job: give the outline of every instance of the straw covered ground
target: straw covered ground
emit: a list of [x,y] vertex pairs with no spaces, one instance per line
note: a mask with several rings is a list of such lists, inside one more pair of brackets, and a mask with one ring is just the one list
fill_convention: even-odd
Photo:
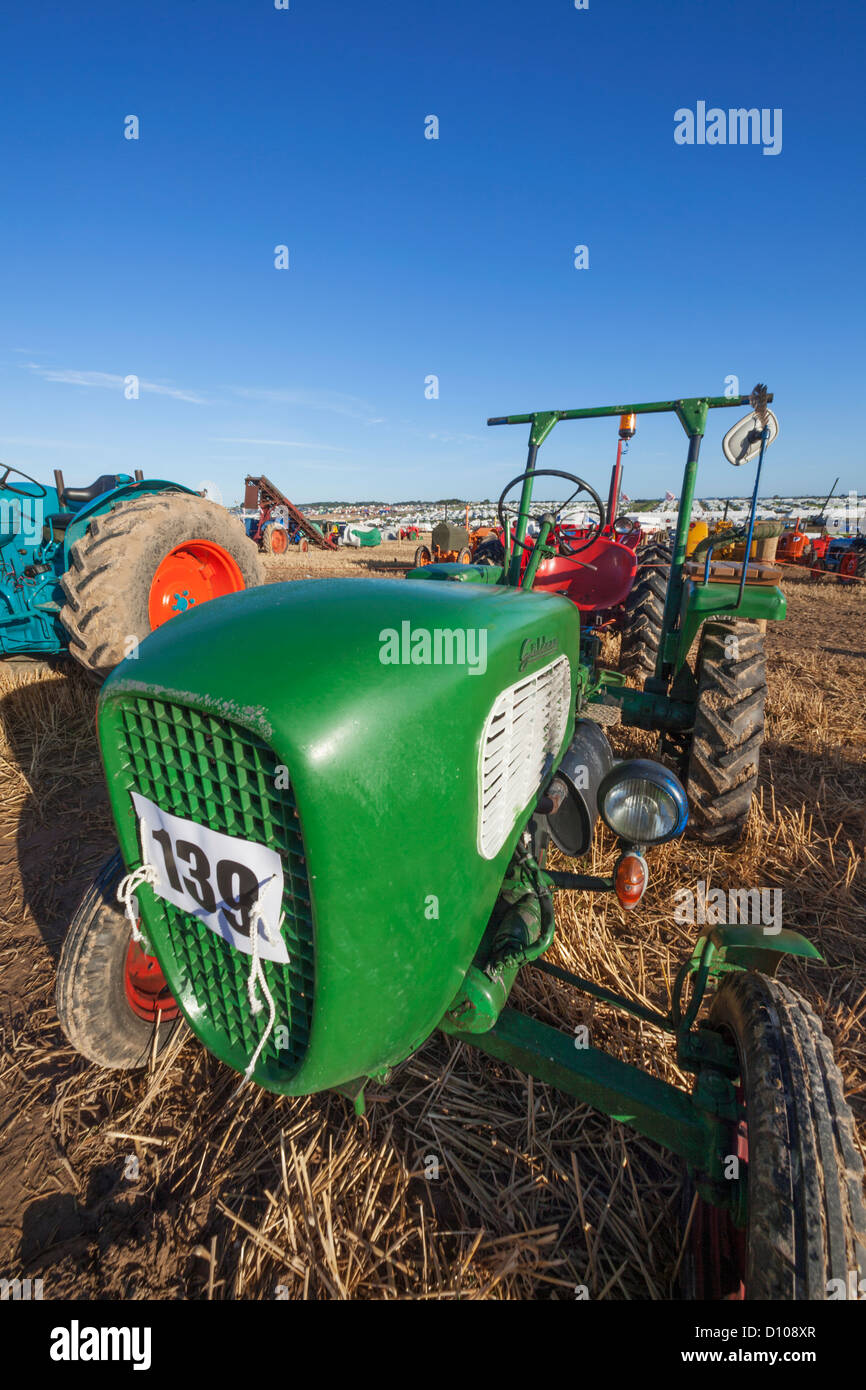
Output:
[[[384,1084],[370,1086],[364,1120],[338,1095],[289,1100],[247,1087],[187,1035],[179,1035],[155,1069],[130,1075],[102,1073],[75,1056],[57,1025],[53,1003],[54,970],[66,925],[91,877],[113,846],[93,728],[94,693],[76,672],[5,667],[0,677],[0,1277],[43,1277],[45,1298],[337,1299],[572,1298],[581,1284],[593,1299],[675,1298],[681,1171],[665,1152],[614,1123],[438,1034]],[[666,847],[652,857],[653,880],[643,905],[629,917],[610,899],[560,893],[555,961],[661,1007],[692,932],[673,923],[674,889],[685,886],[782,888],[785,925],[808,933],[826,957],[826,965],[783,964],[780,976],[808,994],[833,1041],[862,1134],[866,1134],[866,946],[863,917],[866,780],[866,595],[862,588],[789,582],[789,620],[768,632],[770,691],[761,794],[741,846],[711,850],[689,842]],[[594,1041],[668,1079],[685,1081],[655,1029],[578,998],[552,978],[526,971],[512,1001],[568,1032],[584,1023]],[[344,572],[400,574],[412,554],[408,544],[396,555],[357,555],[331,561]],[[293,557],[267,569],[271,580],[319,573],[319,557]],[[607,871],[614,859],[611,837],[597,831],[593,871]],[[647,736],[614,730],[617,749],[648,749]]]

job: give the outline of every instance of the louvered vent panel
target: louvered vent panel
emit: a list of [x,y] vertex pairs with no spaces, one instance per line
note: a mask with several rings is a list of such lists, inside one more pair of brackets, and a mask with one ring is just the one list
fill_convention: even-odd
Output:
[[565,736],[570,703],[570,663],[563,655],[539,671],[522,679],[499,695],[487,720],[482,740],[479,786],[479,851],[485,859],[493,859],[505,843],[518,815],[528,806],[544,783]]

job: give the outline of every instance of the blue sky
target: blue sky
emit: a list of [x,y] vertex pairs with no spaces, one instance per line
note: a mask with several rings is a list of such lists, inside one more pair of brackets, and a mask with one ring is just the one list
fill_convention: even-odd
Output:
[[[46,480],[55,466],[77,484],[118,469],[218,485],[227,504],[240,496],[244,472],[266,472],[294,499],[492,496],[523,466],[525,429],[486,429],[488,415],[723,391],[731,374],[745,392],[760,378],[773,388],[782,431],[765,464],[765,493],[852,487],[866,492],[863,458],[863,9],[852,4],[594,0],[582,11],[570,0],[440,0],[434,7],[354,0],[293,0],[284,12],[269,0],[65,5],[53,1],[5,13],[0,51],[3,216],[0,220],[0,458]],[[782,152],[773,157],[757,146],[676,146],[673,113],[703,100],[710,106],[782,109]],[[677,491],[686,439],[673,418],[644,422],[629,452],[625,490],[634,497]],[[580,473],[606,493],[616,423],[559,425],[540,462]],[[718,444],[735,411],[711,414],[698,492],[742,493],[750,480],[724,464]],[[123,379],[134,373],[141,381],[139,400],[124,399]],[[274,246],[289,246],[290,269],[274,269]],[[139,116],[140,139],[124,139],[124,117]],[[589,269],[573,268],[575,245],[589,246]],[[424,139],[425,116],[439,117],[439,140]],[[439,399],[425,399],[425,378],[439,377]]]

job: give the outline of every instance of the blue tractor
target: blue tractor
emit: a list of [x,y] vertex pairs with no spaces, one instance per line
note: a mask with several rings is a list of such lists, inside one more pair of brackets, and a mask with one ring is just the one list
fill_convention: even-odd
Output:
[[177,483],[144,479],[142,473],[103,475],[87,487],[67,487],[60,471],[55,469],[55,486],[43,485],[15,468],[0,463],[0,656],[69,654],[99,681],[124,658],[135,654],[139,641],[178,612],[219,596],[263,582],[257,548],[223,507]]

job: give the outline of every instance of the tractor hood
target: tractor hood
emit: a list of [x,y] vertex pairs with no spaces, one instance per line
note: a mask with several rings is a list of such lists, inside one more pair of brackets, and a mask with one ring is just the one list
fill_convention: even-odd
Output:
[[[416,1049],[438,1024],[462,983],[490,916],[515,844],[569,739],[580,616],[566,599],[495,586],[352,579],[284,583],[243,591],[179,616],[146,639],[136,659],[120,664],[100,693],[98,731],[120,843],[128,870],[154,860],[157,841],[176,857],[159,868],[203,904],[201,909],[145,885],[137,895],[147,938],[192,1029],[211,1050],[240,1071],[245,1071],[267,1024],[268,1011],[253,1015],[249,1001],[250,927],[243,915],[240,871],[249,862],[267,887],[282,868],[284,916],[276,949],[261,937],[262,970],[275,1006],[276,1024],[251,1074],[269,1089],[295,1094],[336,1086],[386,1069]],[[250,845],[276,853],[268,874]],[[139,816],[163,828],[147,843]]]

